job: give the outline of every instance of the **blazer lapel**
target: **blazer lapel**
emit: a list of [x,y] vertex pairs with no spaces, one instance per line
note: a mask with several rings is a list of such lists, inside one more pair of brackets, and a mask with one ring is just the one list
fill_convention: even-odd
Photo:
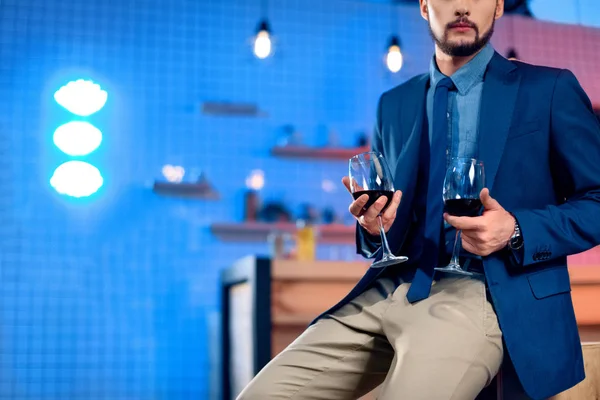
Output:
[[504,148],[511,123],[520,84],[520,77],[514,64],[496,53],[490,62],[486,71],[481,102],[479,130],[479,159],[483,161],[486,178],[486,188],[492,189]]
[[427,123],[425,102],[427,87],[429,80],[428,75],[424,75],[414,82],[414,87],[406,91],[412,94],[411,98],[403,101],[399,113],[399,126],[400,126],[398,138],[402,143],[399,144],[400,152],[395,170],[395,185],[404,193],[409,191],[416,183],[416,173],[418,168],[420,140],[423,136],[428,138],[427,131]]
[[401,190],[403,194],[401,203],[397,211],[396,220],[400,222],[393,225],[391,229],[396,240],[390,243],[392,252],[396,252],[400,249],[413,217],[414,210],[413,203],[416,187],[418,172],[421,140],[428,140],[428,127],[426,115],[426,96],[429,79],[429,75],[425,74],[414,81],[413,87],[406,91],[412,96],[404,100],[398,110],[399,116],[398,122],[400,135],[397,135],[398,144],[401,149],[394,172],[394,181],[395,189]]

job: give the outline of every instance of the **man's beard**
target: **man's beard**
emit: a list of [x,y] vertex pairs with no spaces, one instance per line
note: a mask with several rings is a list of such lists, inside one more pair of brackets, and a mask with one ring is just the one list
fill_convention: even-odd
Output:
[[428,24],[430,34],[433,39],[442,52],[450,56],[457,57],[466,57],[474,55],[482,49],[490,40],[494,31],[495,20],[493,18],[491,28],[480,37],[478,27],[474,24],[470,23],[475,32],[475,40],[471,43],[463,43],[457,44],[449,42],[448,37],[449,29],[450,31],[452,25],[461,21],[455,21],[449,24],[445,27],[444,38],[441,40],[436,36],[431,27],[431,23]]

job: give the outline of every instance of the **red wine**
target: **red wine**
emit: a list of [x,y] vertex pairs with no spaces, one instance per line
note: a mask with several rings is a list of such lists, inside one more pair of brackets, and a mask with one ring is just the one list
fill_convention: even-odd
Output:
[[472,217],[477,216],[482,205],[481,199],[450,199],[445,201],[445,209],[450,215],[457,216],[465,216]]
[[356,201],[361,195],[368,194],[369,198],[367,202],[363,208],[363,211],[367,211],[371,205],[375,203],[379,197],[383,196],[387,197],[387,201],[382,211],[386,209],[389,205],[393,197],[394,193],[393,191],[377,190],[366,190],[364,191],[358,191],[353,193],[353,197]]

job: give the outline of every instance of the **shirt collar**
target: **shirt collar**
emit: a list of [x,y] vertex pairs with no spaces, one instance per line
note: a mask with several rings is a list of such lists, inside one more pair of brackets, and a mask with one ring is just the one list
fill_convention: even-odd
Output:
[[[451,78],[458,91],[462,95],[467,94],[470,89],[478,83],[483,81],[483,78],[486,68],[493,56],[495,51],[491,44],[489,43],[467,63],[454,73]],[[446,77],[446,76],[439,71],[435,60],[435,56],[433,56],[430,62],[430,75],[431,87],[435,87],[439,81]]]

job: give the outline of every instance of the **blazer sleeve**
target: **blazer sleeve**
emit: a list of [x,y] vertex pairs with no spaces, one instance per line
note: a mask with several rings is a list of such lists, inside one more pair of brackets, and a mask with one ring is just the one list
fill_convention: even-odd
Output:
[[[356,244],[356,253],[367,258],[376,258],[381,252],[381,240],[380,236],[375,236],[370,234],[356,222],[356,232],[355,236]],[[384,154],[382,136],[382,105],[385,93],[380,96],[377,107],[376,118],[376,122],[373,135],[371,141],[371,150],[377,152]]]
[[594,114],[590,101],[574,75],[569,70],[561,70],[556,78],[551,107],[551,122],[550,126],[551,144],[550,158],[558,197],[561,200],[558,205],[550,205],[542,209],[513,211],[523,234],[524,245],[521,257],[517,257],[519,266],[526,267],[541,262],[582,252],[600,244],[600,123]]

